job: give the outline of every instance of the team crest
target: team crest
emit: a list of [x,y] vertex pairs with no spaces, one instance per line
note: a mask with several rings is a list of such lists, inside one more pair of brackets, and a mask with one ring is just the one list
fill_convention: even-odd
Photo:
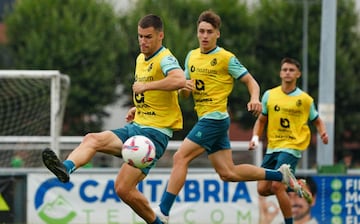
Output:
[[299,99],[298,101],[297,99],[296,106],[300,107],[302,105],[302,101]]
[[217,59],[215,58],[211,61],[210,65],[211,63],[211,66],[215,66],[217,63]]
[[148,72],[150,72],[151,71],[153,67],[153,63],[151,63],[148,68]]

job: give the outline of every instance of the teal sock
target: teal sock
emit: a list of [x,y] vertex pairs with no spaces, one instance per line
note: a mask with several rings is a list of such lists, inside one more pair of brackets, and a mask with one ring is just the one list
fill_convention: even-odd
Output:
[[76,168],[75,164],[70,160],[65,160],[64,162],[63,160],[63,165],[65,166],[68,173],[70,174],[74,172]]
[[286,224],[293,224],[293,218],[286,218],[284,219],[285,223]]
[[265,180],[278,181],[282,181],[283,176],[281,172],[277,170],[275,170],[265,169]]
[[160,221],[159,217],[156,217],[155,221],[150,224],[162,224],[164,223]]
[[177,195],[171,194],[173,193],[166,192],[164,193],[159,206],[161,211],[164,215],[169,216],[170,211],[172,206],[176,199]]

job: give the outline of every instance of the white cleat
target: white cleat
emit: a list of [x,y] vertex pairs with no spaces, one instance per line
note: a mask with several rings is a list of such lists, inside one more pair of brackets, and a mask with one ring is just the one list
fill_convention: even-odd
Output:
[[290,166],[291,165],[285,164],[282,164],[278,170],[283,174],[283,178],[282,182],[292,189],[293,190],[301,197],[303,197],[303,193],[301,185],[300,185],[295,177],[291,171]]
[[161,222],[162,220],[163,224],[168,224],[169,220],[169,216],[164,215],[161,211],[160,207],[158,205],[157,207],[153,209],[156,215],[160,220]]

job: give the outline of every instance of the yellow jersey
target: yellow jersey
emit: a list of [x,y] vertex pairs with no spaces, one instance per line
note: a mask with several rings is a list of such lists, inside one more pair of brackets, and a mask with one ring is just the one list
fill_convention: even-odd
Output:
[[297,88],[291,93],[287,94],[282,91],[281,86],[279,86],[265,92],[263,99],[263,114],[268,116],[267,139],[268,137],[268,150],[285,149],[306,150],[309,144],[311,137],[311,133],[307,121],[316,119],[319,116],[315,108],[313,100],[311,96]]
[[[176,90],[171,91],[159,90],[150,90],[140,94],[133,94],[133,101],[136,108],[136,112],[134,122],[142,126],[147,126],[159,129],[181,130],[183,126],[183,120],[181,111],[178,100],[178,91]],[[161,47],[154,55],[148,58],[145,58],[144,54],[140,54],[137,58],[136,63],[135,76],[135,80],[143,83],[164,79],[169,71],[173,69],[181,69],[181,68],[177,60],[167,48]]]
[[206,54],[202,53],[199,48],[193,50],[188,53],[185,63],[185,72],[187,79],[191,79],[194,80],[195,87],[192,93],[197,114],[199,118],[205,117],[215,119],[223,119],[229,116],[227,111],[228,97],[233,89],[234,79],[239,79],[248,73],[247,69],[242,65],[232,53],[220,47],[216,47],[215,49]]

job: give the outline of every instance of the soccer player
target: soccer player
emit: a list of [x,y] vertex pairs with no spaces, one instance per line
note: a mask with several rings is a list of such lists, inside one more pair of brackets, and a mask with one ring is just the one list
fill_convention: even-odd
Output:
[[[255,122],[253,130],[253,136],[249,144],[251,150],[257,147],[259,138],[262,134],[267,123],[267,137],[268,143],[266,153],[263,160],[262,167],[270,169],[277,169],[283,164],[289,164],[294,173],[298,162],[301,157],[302,152],[307,149],[310,142],[311,134],[308,125],[309,120],[315,125],[323,143],[328,144],[328,137],[325,125],[319,116],[312,97],[297,87],[297,79],[301,77],[300,64],[297,60],[290,58],[284,58],[281,62],[280,76],[281,80],[281,85],[266,91],[262,98],[262,112]],[[287,193],[287,188],[278,182],[268,181],[258,181],[258,193],[263,196],[275,194],[278,201],[285,220],[285,224],[292,224],[293,222],[290,199]],[[303,196],[311,203],[311,194],[307,191],[302,191]]]
[[247,164],[238,165],[234,165],[232,155],[228,133],[230,122],[229,114],[227,110],[227,99],[232,90],[234,84],[234,80],[244,83],[248,89],[250,96],[250,100],[247,105],[247,110],[251,112],[256,116],[261,112],[261,104],[259,98],[259,85],[248,71],[231,52],[217,46],[217,40],[220,36],[220,29],[221,19],[217,14],[210,10],[200,14],[197,23],[197,35],[200,47],[189,52],[185,61],[185,74],[187,78],[186,87],[180,90],[181,95],[188,96],[192,93],[198,118],[197,122],[182,143],[180,147],[174,155],[173,160],[173,166],[167,188],[161,200],[159,207],[154,209],[159,218],[165,223],[168,222],[170,210],[175,200],[177,195],[183,186],[185,181],[189,163],[201,154],[206,152],[211,163],[222,180],[227,181],[242,181],[269,180],[283,182],[289,185],[297,191],[300,187],[293,176],[287,165],[285,164],[277,170],[269,170]]
[[[123,144],[129,137],[136,135],[142,135],[150,138],[155,145],[156,149],[156,157],[155,162],[162,156],[174,131],[182,129],[183,124],[182,115],[178,101],[178,89],[184,87],[186,82],[184,73],[177,60],[168,49],[162,45],[164,35],[162,19],[155,15],[147,15],[140,20],[138,24],[138,40],[141,52],[136,59],[135,82],[132,87],[134,93],[133,96],[134,107],[129,110],[126,119],[129,123],[125,127],[114,130],[87,134],[79,146],[72,151],[65,161],[61,162],[55,153],[49,149],[45,149],[42,154],[42,158],[45,165],[48,169],[56,175],[59,180],[65,183],[69,181],[69,175],[78,168],[84,165],[91,160],[95,153],[100,152],[109,154],[120,157]],[[116,192],[123,202],[130,206],[134,211],[148,223],[162,223],[155,215],[148,201],[140,191],[136,188],[137,184],[145,178],[154,164],[142,169],[136,168],[124,162],[118,173],[115,183],[115,188]]]

